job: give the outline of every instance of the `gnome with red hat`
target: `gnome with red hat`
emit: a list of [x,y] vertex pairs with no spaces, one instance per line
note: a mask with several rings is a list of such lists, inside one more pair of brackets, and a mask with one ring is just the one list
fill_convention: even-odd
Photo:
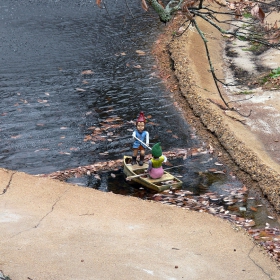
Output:
[[136,158],[137,160],[138,151],[140,154],[140,158],[139,165],[142,166],[143,164],[144,159],[145,155],[145,148],[150,146],[149,145],[149,133],[143,129],[145,129],[145,117],[143,112],[140,112],[139,116],[136,122],[136,129],[133,133],[132,136],[134,140],[135,140],[133,144],[133,148],[132,165],[136,164]]

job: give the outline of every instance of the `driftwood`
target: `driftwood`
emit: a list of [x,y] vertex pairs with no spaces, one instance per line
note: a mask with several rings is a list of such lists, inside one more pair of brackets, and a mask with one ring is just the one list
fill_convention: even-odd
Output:
[[[107,171],[116,171],[122,167],[123,163],[123,159],[113,160],[105,161],[94,163],[90,165],[82,166],[61,171],[57,171],[50,174],[45,174],[39,175],[43,177],[48,177],[53,179],[57,179],[61,181],[64,181],[72,177],[80,177],[93,174],[97,174],[98,172]],[[212,146],[208,149],[199,148],[187,149],[177,149],[170,151],[164,152],[164,155],[169,159],[181,158],[186,159],[187,157],[196,156],[201,154],[212,153],[213,151]],[[151,158],[151,154],[145,156],[145,160],[149,160]]]

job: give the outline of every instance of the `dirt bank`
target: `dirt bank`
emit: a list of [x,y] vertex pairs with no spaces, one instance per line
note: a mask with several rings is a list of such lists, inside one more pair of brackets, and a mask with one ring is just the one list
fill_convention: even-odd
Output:
[[[249,122],[250,119],[228,110],[224,107],[216,88],[210,72],[203,43],[197,32],[189,31],[178,37],[174,37],[174,32],[178,27],[178,18],[166,28],[166,33],[158,40],[155,50],[161,70],[162,77],[166,79],[167,84],[174,95],[178,109],[183,111],[186,117],[193,125],[203,137],[207,137],[211,143],[215,146],[217,155],[223,154],[224,160],[231,161],[236,165],[231,166],[240,178],[246,182],[248,187],[253,187],[260,190],[279,214],[280,211],[280,201],[279,197],[280,177],[280,167],[274,156],[274,152],[268,152],[266,148],[269,144],[267,141],[275,136],[267,137],[261,137],[261,129],[257,130],[253,130]],[[215,30],[206,24],[200,22],[200,26],[205,34],[208,41],[214,68],[220,78],[225,78],[224,74],[226,67],[223,57],[224,38]],[[264,117],[266,105],[258,106],[250,103],[250,107],[241,107],[245,115],[248,109],[253,110],[258,117]],[[170,64],[172,64],[175,75],[175,78],[171,73]],[[226,99],[229,94],[223,89]],[[274,139],[276,144],[278,139]],[[163,44],[164,48],[160,48]]]

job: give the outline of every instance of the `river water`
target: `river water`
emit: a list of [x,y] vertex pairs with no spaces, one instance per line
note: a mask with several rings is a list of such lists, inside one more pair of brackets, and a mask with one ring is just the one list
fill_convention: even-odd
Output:
[[[1,44],[0,91],[1,100],[0,111],[0,166],[8,169],[22,171],[32,174],[44,174],[90,164],[98,161],[120,158],[131,151],[131,136],[135,121],[140,111],[144,111],[149,120],[146,128],[149,132],[151,143],[161,142],[164,150],[175,148],[206,148],[204,141],[195,136],[194,131],[182,117],[174,105],[170,95],[159,77],[151,51],[152,44],[163,27],[155,15],[143,11],[137,1],[129,2],[129,10],[125,1],[107,1],[106,9],[98,9],[94,0],[29,0],[0,0],[0,39]],[[206,154],[186,159],[179,159],[171,162],[175,165],[186,165],[172,171],[175,175],[180,176],[184,184],[183,188],[191,190],[199,194],[203,185],[205,191],[221,191],[225,189],[242,187],[242,183],[230,176],[218,174],[210,178],[200,175],[205,171],[216,166],[211,154]],[[68,180],[70,182],[118,193],[127,193],[128,187],[117,173],[113,180],[108,173],[103,173],[100,180],[92,177]],[[93,131],[100,131],[93,136]]]
[[[151,59],[150,51],[154,36],[161,30],[161,25],[149,16],[143,14],[139,6],[132,7],[138,18],[132,18],[124,5],[119,1],[111,1],[108,12],[95,6],[94,1],[1,1],[1,54],[0,86],[1,104],[0,108],[1,152],[1,166],[34,174],[51,172],[81,165],[85,165],[102,159],[100,153],[109,152],[111,158],[119,158],[124,151],[130,149],[131,139],[129,129],[133,129],[134,125],[128,122],[134,121],[141,110],[151,116],[149,129],[153,142],[160,138],[166,149],[172,146],[184,146],[188,140],[189,128],[174,109],[171,100],[161,97],[168,95],[154,69],[155,60]],[[109,119],[118,119],[120,126],[114,132],[113,138],[108,141],[106,137],[100,141],[86,141],[85,136],[91,133],[90,129]],[[176,141],[165,136],[167,127],[178,135]]]

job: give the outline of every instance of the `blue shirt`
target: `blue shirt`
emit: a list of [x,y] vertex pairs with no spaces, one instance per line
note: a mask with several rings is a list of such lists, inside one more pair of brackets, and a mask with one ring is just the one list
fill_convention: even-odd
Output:
[[[144,131],[141,133],[140,134],[138,130],[135,130],[132,135],[134,137],[135,137],[135,136],[143,142],[148,146],[149,146],[149,133],[146,131]],[[142,148],[146,148],[146,146],[142,144],[136,139],[134,138],[134,140],[135,140],[133,144],[133,148],[139,148],[140,145],[144,147]]]

